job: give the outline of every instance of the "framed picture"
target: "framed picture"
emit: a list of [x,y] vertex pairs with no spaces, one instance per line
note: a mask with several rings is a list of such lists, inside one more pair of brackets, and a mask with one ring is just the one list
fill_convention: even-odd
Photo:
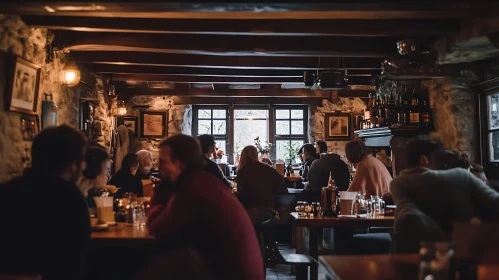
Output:
[[140,128],[142,137],[163,137],[167,135],[167,112],[149,112],[145,111],[140,113],[141,124]]
[[325,113],[324,123],[325,127],[325,140],[330,141],[350,141],[353,137],[353,127],[352,114],[350,113],[332,112],[330,113]]
[[39,132],[40,131],[39,120],[38,115],[30,115],[22,114],[21,117],[21,134],[23,138],[23,140],[28,141],[32,141]]
[[488,96],[487,97],[487,102],[488,122],[489,128],[490,130],[495,129],[499,129],[499,93],[495,93]]
[[135,136],[138,136],[138,117],[132,116],[124,116],[122,119],[122,124],[126,126],[127,128],[133,132]]
[[9,81],[9,86],[6,103],[7,110],[16,111],[31,114],[35,114],[37,110],[38,91],[40,75],[40,66],[27,61],[17,56],[14,60],[13,70],[10,74]]

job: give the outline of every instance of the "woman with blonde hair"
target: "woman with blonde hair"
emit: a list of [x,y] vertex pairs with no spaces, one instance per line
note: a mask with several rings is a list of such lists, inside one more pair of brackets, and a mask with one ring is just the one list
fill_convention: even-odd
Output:
[[236,180],[238,188],[238,197],[246,209],[254,225],[260,224],[259,223],[272,217],[272,213],[271,209],[274,208],[274,199],[273,195],[278,194],[284,194],[288,192],[283,176],[278,173],[277,170],[266,164],[259,162],[257,149],[253,146],[247,146],[242,151],[237,173],[237,178]]

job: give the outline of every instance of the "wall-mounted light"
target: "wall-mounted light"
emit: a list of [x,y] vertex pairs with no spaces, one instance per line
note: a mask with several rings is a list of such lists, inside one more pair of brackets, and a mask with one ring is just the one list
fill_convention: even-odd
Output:
[[78,84],[80,80],[80,72],[77,67],[76,63],[70,56],[69,58],[61,72],[61,80],[62,84],[70,86],[74,86]]
[[116,108],[115,106],[112,110],[112,114],[115,116],[122,116],[126,115],[127,111],[123,100],[117,100]]

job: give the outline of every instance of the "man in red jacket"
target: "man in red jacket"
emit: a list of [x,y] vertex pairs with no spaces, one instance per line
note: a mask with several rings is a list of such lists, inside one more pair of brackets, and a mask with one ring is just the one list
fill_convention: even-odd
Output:
[[148,216],[148,229],[161,243],[190,244],[197,252],[213,279],[256,280],[264,280],[263,262],[253,226],[244,208],[227,187],[217,178],[201,169],[203,162],[200,146],[197,140],[189,136],[183,135],[175,135],[163,141],[160,145],[160,159],[159,168],[164,182],[155,192]]

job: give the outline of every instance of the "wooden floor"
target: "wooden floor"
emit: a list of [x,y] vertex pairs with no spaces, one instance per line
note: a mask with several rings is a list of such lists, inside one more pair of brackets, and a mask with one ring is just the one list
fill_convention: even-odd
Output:
[[[287,265],[278,265],[273,268],[267,268],[266,276],[266,280],[270,280],[285,279],[287,280],[296,279],[295,275],[291,273],[291,266]],[[283,254],[295,253],[295,249],[291,248],[287,245],[279,245],[279,248]],[[319,275],[318,279],[321,280],[325,280],[325,272],[320,269],[322,268],[319,268]]]

